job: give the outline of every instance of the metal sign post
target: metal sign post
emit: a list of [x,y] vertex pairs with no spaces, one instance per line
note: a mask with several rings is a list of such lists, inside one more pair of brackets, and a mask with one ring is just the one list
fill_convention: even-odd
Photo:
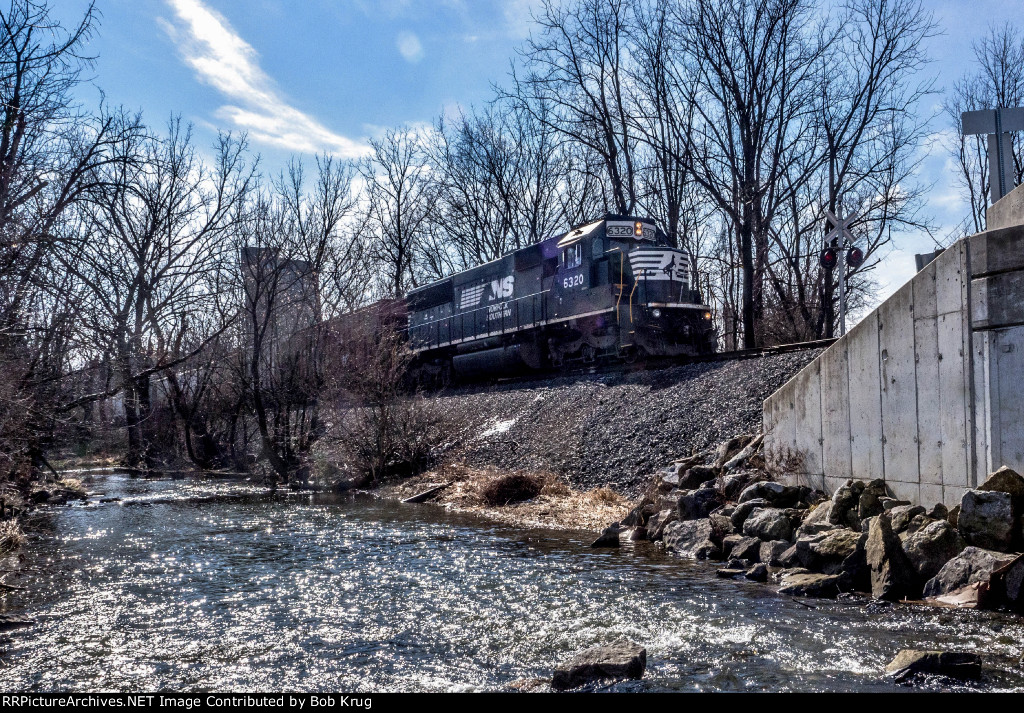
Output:
[[961,115],[963,135],[972,135],[987,134],[991,186],[990,190],[991,204],[996,202],[1014,188],[1014,176],[1011,137],[1011,132],[1024,130],[1024,108],[1011,108],[999,107],[994,110],[985,110],[965,112]]
[[846,334],[846,314],[847,310],[846,297],[846,262],[847,238],[851,247],[854,238],[849,227],[858,216],[854,213],[847,217],[842,217],[842,208],[837,208],[838,215],[826,209],[825,214],[834,227],[826,236],[826,242],[836,241],[838,248],[838,260],[840,296],[840,337]]

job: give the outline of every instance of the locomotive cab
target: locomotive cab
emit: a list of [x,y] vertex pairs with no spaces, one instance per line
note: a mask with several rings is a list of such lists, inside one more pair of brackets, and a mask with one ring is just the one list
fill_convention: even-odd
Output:
[[575,358],[586,360],[612,352],[622,358],[643,354],[658,356],[693,355],[715,351],[716,339],[709,308],[703,303],[692,281],[694,272],[692,260],[685,251],[670,246],[666,236],[651,220],[625,216],[608,215],[603,219],[569,231],[559,242],[558,268],[550,285],[554,315],[566,321],[549,336],[549,350],[555,362]]

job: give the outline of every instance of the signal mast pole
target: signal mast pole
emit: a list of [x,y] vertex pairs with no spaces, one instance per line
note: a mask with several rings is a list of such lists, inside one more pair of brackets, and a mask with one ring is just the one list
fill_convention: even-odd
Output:
[[[840,337],[846,334],[846,314],[847,310],[846,285],[847,247],[852,251],[853,237],[849,227],[858,216],[854,213],[844,218],[841,205],[836,208],[838,215],[825,208],[825,215],[834,227],[826,236],[826,245],[829,246],[834,242],[838,248],[838,253],[835,257],[839,271],[840,307]],[[825,255],[833,248],[827,247],[823,253],[823,264],[826,264]],[[855,267],[859,266],[861,260],[857,259]]]

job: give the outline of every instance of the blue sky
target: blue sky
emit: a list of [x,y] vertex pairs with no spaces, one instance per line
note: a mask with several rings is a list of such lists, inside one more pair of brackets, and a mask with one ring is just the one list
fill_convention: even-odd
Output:
[[[158,124],[175,112],[194,123],[199,142],[211,143],[217,130],[245,130],[269,171],[277,171],[292,154],[326,151],[341,155],[358,155],[368,138],[389,126],[429,122],[444,110],[486,102],[493,82],[504,82],[515,50],[529,33],[532,0],[121,0],[97,0],[102,22],[90,50],[99,57],[93,76],[110,103],[142,110],[148,122]],[[989,24],[1022,23],[1020,2],[925,0],[943,34],[930,43],[938,89],[946,89],[970,66],[971,42],[984,34]],[[948,154],[938,142],[949,128],[946,116],[938,115],[931,125],[933,140],[920,178],[932,186],[926,209],[946,234],[967,214],[950,179]],[[913,275],[913,253],[931,249],[927,235],[903,235],[880,269],[881,299]],[[70,22],[86,8],[87,0],[55,0],[57,15]],[[938,112],[942,94],[921,110]]]

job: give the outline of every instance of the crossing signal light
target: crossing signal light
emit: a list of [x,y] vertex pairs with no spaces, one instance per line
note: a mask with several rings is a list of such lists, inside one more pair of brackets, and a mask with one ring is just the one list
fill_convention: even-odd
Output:
[[838,253],[836,249],[831,247],[827,247],[822,250],[820,257],[821,266],[827,270],[832,270],[838,265]]
[[855,269],[861,266],[864,261],[864,253],[860,248],[852,247],[848,251],[846,257],[846,262],[850,269]]

